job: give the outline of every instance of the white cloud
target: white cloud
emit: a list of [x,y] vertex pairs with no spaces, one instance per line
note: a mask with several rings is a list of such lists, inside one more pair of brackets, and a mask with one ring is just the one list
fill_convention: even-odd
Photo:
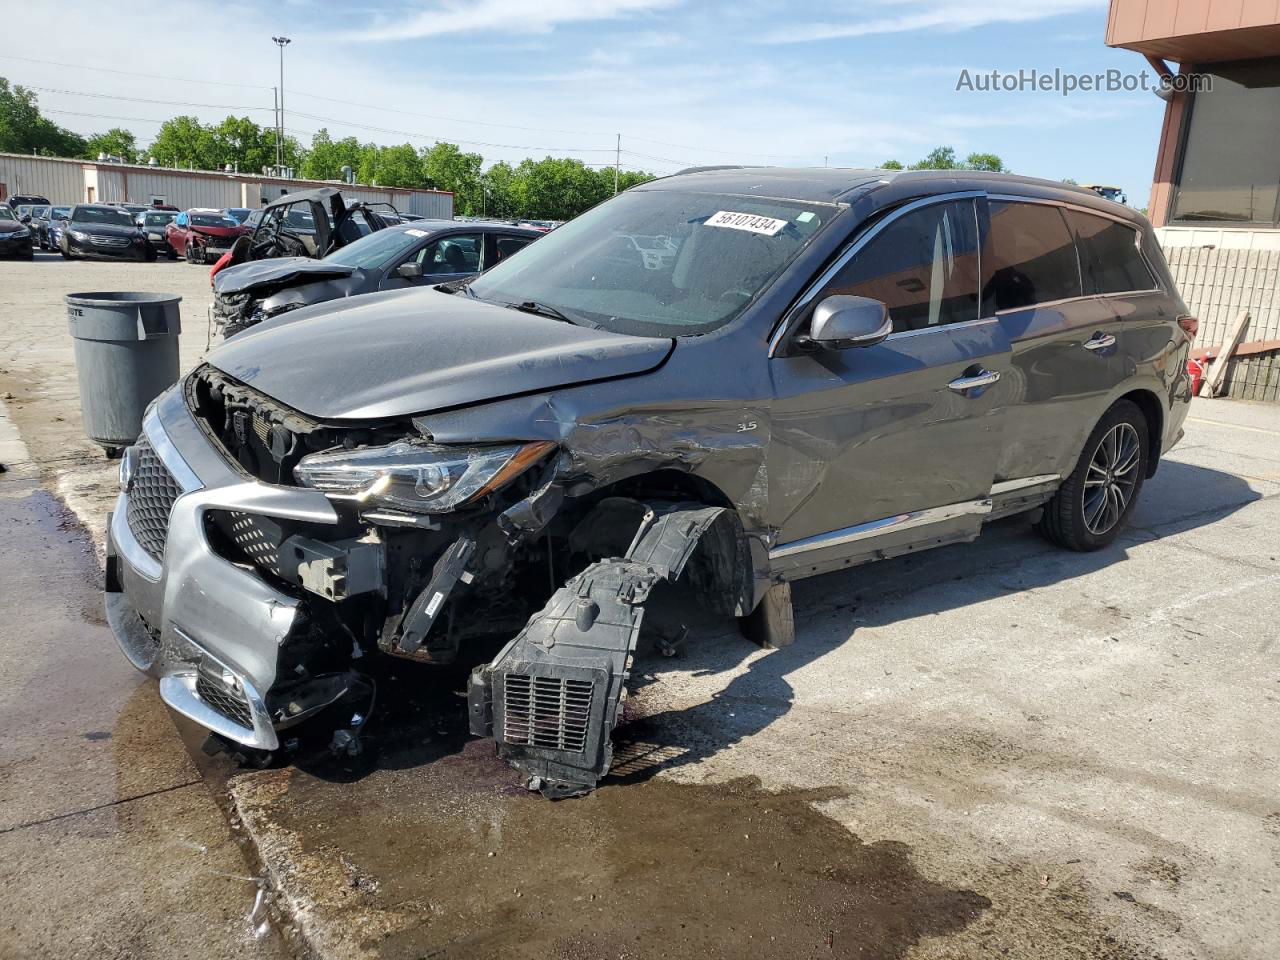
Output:
[[673,6],[680,0],[437,0],[400,20],[386,20],[376,27],[351,34],[351,39],[370,41],[392,41],[478,31],[509,33],[549,32],[557,25],[575,22],[611,20]]
[[1023,0],[1015,5],[1001,5],[975,2],[971,0],[882,0],[876,6],[896,9],[888,16],[869,16],[867,3],[840,12],[839,18],[801,23],[765,34],[764,43],[801,43],[832,39],[917,31],[950,31],[970,29],[988,24],[1029,22],[1065,14],[1104,9],[1103,0]]

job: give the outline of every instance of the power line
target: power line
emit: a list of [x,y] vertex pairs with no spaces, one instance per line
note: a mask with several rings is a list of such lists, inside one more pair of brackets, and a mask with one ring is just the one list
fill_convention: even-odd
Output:
[[[541,133],[554,133],[585,136],[608,136],[602,132],[537,127],[423,113],[300,92],[295,92],[293,96],[424,119]],[[0,59],[43,64],[122,75],[208,85],[217,85],[266,91],[273,87],[200,79],[166,76],[77,64],[72,64],[34,58],[0,55]],[[700,147],[627,134],[627,139],[706,154],[788,160],[795,156],[748,151],[728,150]],[[242,109],[265,110],[265,107],[229,107],[218,105],[190,104],[173,101],[142,100],[138,102],[169,103],[173,105],[204,107],[219,109]],[[454,142],[465,142],[481,145],[490,145],[477,141],[463,141],[456,138],[444,138]],[[133,99],[97,94],[104,98],[125,100]],[[38,90],[73,93],[69,91],[58,91],[47,88],[33,87]],[[348,121],[331,120],[343,123]],[[531,147],[527,149],[546,149]]]
[[0,59],[42,64],[75,69],[79,69],[152,79],[157,79],[206,85],[216,85],[261,90],[272,89],[269,87],[204,79],[197,79],[166,76],[100,67],[0,54]]
[[272,108],[253,106],[199,103],[149,98],[120,96],[112,94],[104,94],[38,86],[32,86],[31,89],[47,93],[131,102],[212,109],[245,110],[264,111]]

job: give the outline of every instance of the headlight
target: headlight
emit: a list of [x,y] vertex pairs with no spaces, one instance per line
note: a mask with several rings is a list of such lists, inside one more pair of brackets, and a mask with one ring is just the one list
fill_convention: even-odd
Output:
[[83,232],[75,230],[69,230],[68,235],[72,238],[78,240],[87,240],[87,235]]
[[302,459],[293,470],[298,483],[322,491],[332,498],[388,507],[419,513],[444,513],[504,485],[544,456],[555,445],[548,442],[478,448],[462,448],[402,441],[386,446],[312,454]]

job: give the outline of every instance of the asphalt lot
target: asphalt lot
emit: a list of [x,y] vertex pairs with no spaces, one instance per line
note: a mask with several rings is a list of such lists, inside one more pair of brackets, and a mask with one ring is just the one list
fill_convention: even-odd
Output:
[[[455,676],[391,669],[381,699],[416,703],[384,710],[368,762],[344,769],[317,755],[285,768],[251,772],[198,753],[199,735],[181,722],[171,732],[153,687],[126,668],[94,606],[91,554],[114,491],[114,470],[82,436],[62,295],[91,289],[169,290],[183,294],[184,365],[195,363],[204,348],[207,270],[179,264],[69,264],[43,254],[32,264],[0,262],[0,491],[6,664],[0,706],[12,736],[0,743],[0,843],[9,847],[0,956],[42,956],[55,943],[63,956],[169,956],[164,947],[203,929],[210,948],[190,955],[305,949],[324,957],[691,957],[1050,958],[1272,960],[1280,945],[1280,407],[1196,400],[1184,439],[1146,487],[1132,526],[1108,551],[1066,554],[1039,540],[1020,517],[994,524],[980,541],[798,583],[796,645],[776,652],[754,649],[726,622],[700,621],[681,657],[639,662],[614,775],[591,797],[552,804],[523,792],[488,744],[466,738]],[[268,887],[291,947],[256,931],[254,877]],[[125,910],[100,908],[64,894],[77,884]],[[61,500],[83,521],[87,535],[59,511]],[[144,861],[165,881],[146,887]]]

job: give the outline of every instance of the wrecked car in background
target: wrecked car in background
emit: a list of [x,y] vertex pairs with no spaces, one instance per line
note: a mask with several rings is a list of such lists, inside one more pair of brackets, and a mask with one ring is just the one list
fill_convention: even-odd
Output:
[[326,301],[361,294],[468,279],[543,235],[539,231],[502,224],[462,224],[452,221],[416,220],[371,233],[317,260],[308,258],[283,258],[245,263],[225,269],[214,277],[213,320],[228,338],[274,316]]
[[[747,631],[776,646],[791,640],[790,581],[887,557],[976,538],[986,520],[1041,508],[1040,532],[1068,549],[1095,550],[1114,539],[1161,456],[1179,437],[1190,397],[1185,365],[1193,329],[1147,221],[1133,211],[1058,183],[984,173],[708,168],[649,182],[609,200],[450,293],[435,289],[391,291],[295,310],[225,344],[155,403],[121,465],[121,493],[108,527],[107,616],[127,656],[158,680],[166,703],[230,741],[271,752],[287,729],[342,703],[336,747],[356,742],[370,702],[364,664],[377,654],[439,664],[473,660],[481,638],[510,637],[499,654],[470,674],[469,724],[549,797],[589,790],[611,767],[611,737],[642,623],[671,614],[658,600],[669,583],[682,578],[714,611],[746,618]],[[668,240],[673,256],[647,259],[635,236]]]
[[337,188],[318,188],[285,195],[250,214],[243,224],[249,235],[232,249],[231,266],[250,261],[286,257],[322,258],[331,252],[398,221],[399,217],[383,218],[374,207],[392,208],[386,204],[347,203]]
[[[220,257],[230,249],[236,240],[247,233],[246,229],[219,209],[194,208],[180,213],[164,222],[162,227],[167,253],[170,259],[185,258],[189,264],[206,264]],[[150,225],[143,227],[149,240],[153,237],[154,228]],[[158,219],[162,214],[149,212],[144,209],[142,215]]]

